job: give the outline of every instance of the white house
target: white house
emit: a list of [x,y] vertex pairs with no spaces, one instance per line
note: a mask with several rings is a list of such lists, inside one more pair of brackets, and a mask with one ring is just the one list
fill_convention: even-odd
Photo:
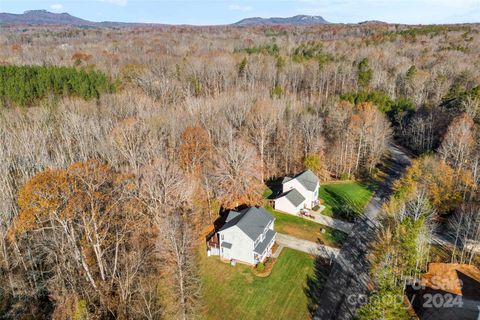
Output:
[[297,214],[302,208],[310,209],[317,205],[320,185],[318,177],[310,170],[306,170],[292,178],[285,177],[282,183],[282,193],[278,198],[274,200],[274,205],[276,210],[293,214]]
[[274,230],[274,222],[275,218],[264,209],[255,207],[251,207],[238,211],[230,211],[228,215],[225,223],[213,237],[218,237],[213,241],[219,243],[219,254],[222,259],[227,260],[234,260],[254,265],[265,260],[272,252],[272,247],[275,241],[276,232]]
[[274,200],[274,206],[276,210],[292,214],[297,214],[302,209],[306,207],[306,199],[297,189],[293,189],[281,194],[278,198]]

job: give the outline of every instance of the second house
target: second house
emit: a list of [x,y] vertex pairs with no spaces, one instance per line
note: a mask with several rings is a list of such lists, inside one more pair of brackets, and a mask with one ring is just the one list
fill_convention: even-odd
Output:
[[311,209],[319,203],[318,198],[320,185],[318,177],[310,170],[307,170],[293,177],[294,178],[285,177],[282,182],[282,194],[274,200],[274,204],[275,210],[292,214],[298,214],[303,209]]

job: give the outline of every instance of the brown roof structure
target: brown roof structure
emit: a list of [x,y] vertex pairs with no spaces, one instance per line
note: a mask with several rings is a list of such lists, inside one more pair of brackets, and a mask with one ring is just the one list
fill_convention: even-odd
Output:
[[424,320],[439,320],[448,319],[477,320],[480,316],[480,270],[476,267],[472,265],[449,263],[430,263],[429,268],[427,273],[423,275],[419,287],[407,286],[406,293],[408,298],[418,318]]

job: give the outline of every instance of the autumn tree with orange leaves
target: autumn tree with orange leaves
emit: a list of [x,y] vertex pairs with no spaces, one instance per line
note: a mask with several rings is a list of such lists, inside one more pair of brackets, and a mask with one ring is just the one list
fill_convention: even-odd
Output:
[[144,292],[140,286],[142,277],[149,277],[156,269],[154,250],[155,228],[146,218],[143,207],[137,199],[133,176],[119,173],[107,165],[94,161],[74,163],[66,169],[48,169],[39,173],[29,180],[20,191],[18,201],[20,211],[9,231],[9,238],[19,249],[18,253],[26,263],[23,267],[29,276],[29,281],[32,297],[39,297],[45,288],[49,290],[52,299],[61,304],[66,293],[72,293],[78,301],[87,300],[89,313],[104,317],[113,316],[120,319],[132,318],[138,310],[131,308],[132,301],[141,300]]
[[421,190],[425,190],[429,201],[440,215],[445,215],[455,210],[466,199],[470,197],[470,192],[472,192],[473,182],[471,175],[465,171],[457,171],[442,160],[432,156],[425,156],[413,161],[411,166],[407,169],[403,178],[395,182],[394,187],[397,194],[404,198],[408,198],[416,194]]
[[197,174],[203,171],[209,165],[212,156],[213,146],[206,130],[198,126],[188,127],[182,132],[180,149],[179,153],[181,166],[187,172],[191,174]]

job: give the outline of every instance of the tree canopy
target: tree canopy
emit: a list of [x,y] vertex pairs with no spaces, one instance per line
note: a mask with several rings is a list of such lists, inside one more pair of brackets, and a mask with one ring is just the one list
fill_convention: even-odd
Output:
[[0,98],[3,106],[11,104],[22,106],[26,106],[31,105],[34,101],[45,98],[50,95],[57,96],[73,96],[80,97],[87,100],[94,98],[98,98],[103,92],[110,92],[114,90],[114,86],[104,73],[91,69],[69,67],[49,66],[23,65],[24,66],[8,65],[6,66],[0,66]]

